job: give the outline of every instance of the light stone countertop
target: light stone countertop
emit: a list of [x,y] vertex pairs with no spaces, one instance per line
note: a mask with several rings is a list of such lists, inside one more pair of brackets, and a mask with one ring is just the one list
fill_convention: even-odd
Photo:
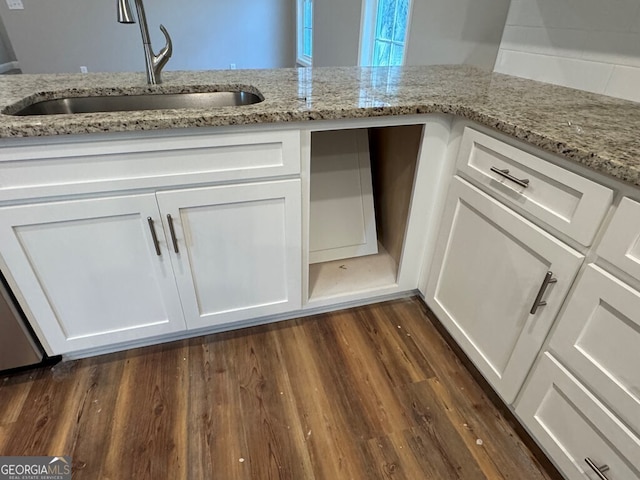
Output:
[[[623,100],[486,71],[468,66],[423,66],[419,67],[364,68],[349,67],[261,70],[238,70],[191,72],[164,72],[161,86],[147,87],[143,73],[56,74],[40,75],[5,75],[0,78],[0,147],[3,139],[103,132],[115,132],[266,123],[293,122],[432,113],[448,113],[472,120],[631,184],[640,187],[640,104]],[[191,109],[39,116],[12,116],[8,114],[33,101],[66,96],[111,95],[126,93],[204,91],[232,89],[240,86],[254,87],[265,97],[263,102],[253,105],[205,110]]]

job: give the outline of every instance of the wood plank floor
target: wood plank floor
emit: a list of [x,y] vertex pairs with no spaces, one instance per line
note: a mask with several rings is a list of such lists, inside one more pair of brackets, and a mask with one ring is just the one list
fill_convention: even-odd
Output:
[[444,480],[506,479],[531,480],[556,478],[544,471],[428,320],[426,309],[418,299],[406,299],[82,360],[0,378],[0,455],[73,455],[74,479],[108,480],[125,479],[268,479],[317,480],[372,479]]

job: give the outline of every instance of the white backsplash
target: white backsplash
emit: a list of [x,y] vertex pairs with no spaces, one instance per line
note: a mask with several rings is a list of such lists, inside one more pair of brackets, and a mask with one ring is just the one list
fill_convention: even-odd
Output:
[[640,0],[512,0],[494,71],[585,90],[640,102]]

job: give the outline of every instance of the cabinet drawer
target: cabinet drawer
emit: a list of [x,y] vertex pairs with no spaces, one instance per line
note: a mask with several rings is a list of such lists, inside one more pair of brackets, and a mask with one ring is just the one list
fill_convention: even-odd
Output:
[[608,470],[603,474],[610,480],[640,480],[637,460],[640,456],[640,440],[632,433],[581,384],[546,351],[524,391],[522,398],[516,409],[517,414],[567,478],[571,480],[598,479],[597,475],[584,459],[590,458],[597,466],[608,465]]
[[[457,160],[457,169],[481,184],[506,203],[517,206],[542,221],[586,246],[590,245],[612,201],[613,193],[607,188],[494,138],[467,127],[464,132]],[[525,180],[523,184],[516,183]]]
[[126,189],[230,181],[296,174],[300,173],[300,131],[272,131],[274,132],[184,134],[166,133],[140,134],[128,137],[108,135],[92,140],[43,141],[33,145],[10,146],[0,149],[0,201],[4,200],[70,194],[93,193]]
[[620,203],[597,251],[598,255],[610,262],[625,272],[640,280],[640,203],[625,197]]
[[561,359],[591,387],[598,396],[638,433],[640,433],[640,343],[640,293],[594,265],[590,265],[579,282],[551,339],[550,347]]

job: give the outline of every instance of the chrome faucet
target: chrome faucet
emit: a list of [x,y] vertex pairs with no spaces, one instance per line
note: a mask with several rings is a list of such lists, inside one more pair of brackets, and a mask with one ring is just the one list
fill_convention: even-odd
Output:
[[[161,83],[161,71],[172,55],[172,42],[168,32],[164,26],[160,24],[160,28],[166,39],[166,44],[156,56],[154,53],[151,45],[145,12],[142,0],[135,0],[136,9],[141,32],[146,64],[147,83],[152,85]],[[135,23],[129,0],[117,0],[117,18],[119,23],[130,24]]]

